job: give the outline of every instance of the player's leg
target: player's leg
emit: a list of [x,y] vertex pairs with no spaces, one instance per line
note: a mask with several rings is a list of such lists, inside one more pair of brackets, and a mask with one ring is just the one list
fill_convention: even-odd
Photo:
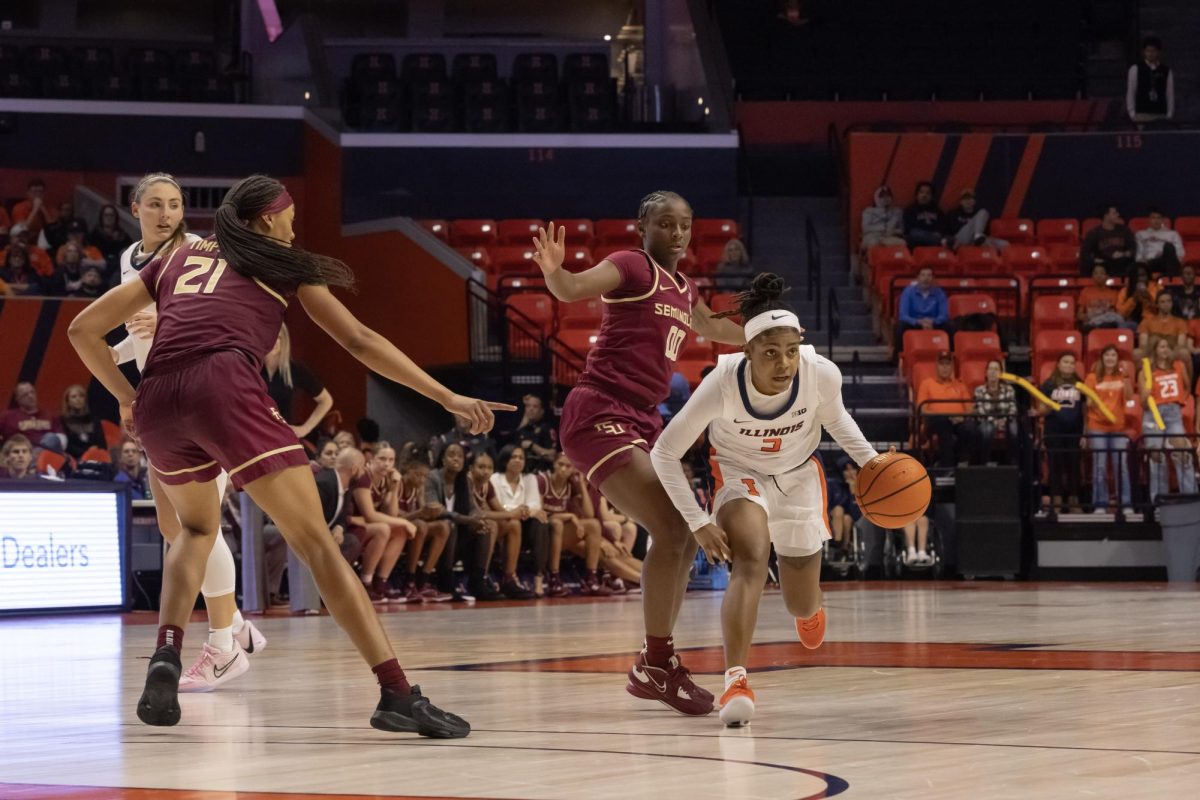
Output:
[[748,684],[747,665],[761,598],[767,577],[771,545],[767,511],[763,506],[749,499],[741,498],[724,501],[718,508],[717,524],[726,532],[733,557],[732,574],[722,602],[721,616],[726,669],[723,694],[720,699],[720,719],[728,726],[738,726],[748,724],[755,712],[755,694]]
[[581,592],[586,595],[595,596],[610,596],[614,591],[602,581],[598,572],[600,561],[601,545],[603,541],[598,520],[593,519],[577,520],[567,524],[564,534],[565,540],[570,542],[572,550],[584,560],[585,572],[582,578]]
[[844,524],[846,517],[845,510],[839,505],[833,507],[830,512],[830,525],[832,532],[832,537],[835,544],[841,545],[845,528]]
[[380,561],[376,571],[376,579],[374,583],[381,588],[389,601],[396,601],[404,597],[403,593],[392,586],[390,579],[402,554],[408,539],[408,532],[406,528],[396,527],[383,523],[388,530],[386,541]]
[[437,587],[436,572],[439,561],[450,537],[451,528],[449,520],[436,520],[428,523],[428,529],[427,540],[429,545],[417,584],[423,602],[443,602],[451,598],[450,594],[439,591]]
[[643,565],[643,614],[646,633],[646,647],[631,669],[627,690],[636,696],[660,700],[684,714],[702,715],[712,710],[712,695],[694,683],[674,652],[672,630],[696,545],[687,525],[676,509],[661,484],[646,452],[635,447],[625,452],[630,454],[627,462],[602,480],[601,491],[617,507],[649,530],[652,542]]
[[777,555],[780,568],[780,579],[781,589],[788,612],[798,620],[811,619],[821,608],[824,597],[819,584],[821,563],[820,552],[804,556],[791,556]]
[[545,596],[550,597],[563,597],[568,596],[569,592],[563,584],[561,576],[561,559],[563,550],[574,553],[579,554],[581,548],[578,543],[575,524],[564,517],[555,515],[550,517],[548,526],[550,531],[549,553],[548,557],[549,565],[549,572],[545,587]]
[[421,598],[417,579],[419,575],[419,563],[422,550],[428,534],[428,523],[423,520],[412,520],[416,528],[415,532],[408,543],[406,565],[406,580],[404,591],[409,602],[420,602]]
[[406,679],[363,586],[339,552],[323,521],[320,501],[311,471],[307,466],[295,466],[269,473],[246,484],[244,489],[276,524],[295,553],[310,568],[321,595],[335,620],[347,632],[356,648],[378,678],[382,689],[381,700],[371,720],[373,726],[382,730],[415,732],[428,736],[443,738],[466,736],[470,728],[466,722],[433,706]]

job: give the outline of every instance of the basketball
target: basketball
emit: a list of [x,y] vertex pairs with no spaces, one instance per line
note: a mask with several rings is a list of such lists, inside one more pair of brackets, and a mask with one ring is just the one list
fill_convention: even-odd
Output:
[[856,498],[863,515],[876,525],[886,529],[899,528],[921,517],[928,507],[931,499],[931,484],[928,474],[922,464],[912,457],[902,453],[884,453],[873,459],[864,466],[858,476]]

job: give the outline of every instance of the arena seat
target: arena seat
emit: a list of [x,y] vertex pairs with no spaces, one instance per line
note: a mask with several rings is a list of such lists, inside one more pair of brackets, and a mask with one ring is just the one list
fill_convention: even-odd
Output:
[[1036,245],[1012,244],[1003,251],[1002,259],[1006,267],[1015,275],[1031,275],[1041,272],[1046,272],[1049,261],[1046,249]]
[[596,244],[592,246],[611,250],[627,248],[639,248],[643,245],[638,229],[638,221],[633,219],[600,219],[595,221],[594,226]]
[[696,254],[697,270],[699,274],[710,274],[714,273],[724,257],[725,244],[709,244],[707,245],[701,245],[695,249]]
[[1089,217],[1082,220],[1080,224],[1080,238],[1086,236],[1089,231],[1101,224],[1101,220],[1096,217]]
[[1068,295],[1040,295],[1033,300],[1031,338],[1036,339],[1039,332],[1051,330],[1073,330],[1075,326],[1076,312],[1076,307],[1075,297]]
[[940,247],[923,247],[915,247],[912,252],[912,257],[917,270],[928,268],[933,269],[935,275],[952,275],[958,273],[958,260],[953,251]]
[[507,301],[510,307],[527,317],[541,329],[543,333],[550,333],[554,327],[555,313],[555,304],[553,298],[545,292],[519,292],[508,296]]
[[582,328],[578,329],[560,329],[556,335],[563,344],[570,349],[580,354],[586,354],[595,343],[598,332],[594,329]]
[[449,224],[447,221],[438,219],[420,219],[416,222],[436,237],[445,242],[449,242]]
[[589,219],[563,219],[554,220],[555,224],[566,229],[566,244],[576,246],[589,246],[595,236],[593,222]]
[[936,362],[937,354],[944,350],[950,350],[950,337],[946,332],[938,330],[909,330],[904,332],[900,356],[900,372],[905,379],[911,381],[913,370],[916,365],[924,363],[932,364]]
[[401,76],[405,82],[442,80],[447,79],[447,67],[445,55],[437,52],[423,52],[421,53],[410,53],[404,57],[401,66]]
[[954,334],[954,352],[956,360],[960,367],[968,361],[996,359],[1003,360],[1004,354],[1001,348],[998,334],[990,331],[976,332],[963,331]]
[[1047,247],[1058,244],[1076,245],[1079,241],[1079,223],[1076,219],[1064,218],[1048,218],[1039,220],[1036,224],[1036,234],[1037,240]]
[[995,218],[990,221],[989,232],[991,236],[1004,240],[1012,244],[1020,244],[1031,245],[1036,243],[1035,226],[1032,220],[1024,218]]
[[491,272],[491,261],[489,252],[487,248],[480,246],[474,247],[457,247],[456,250],[478,268],[487,272]]
[[[1150,226],[1150,218],[1148,217],[1135,217],[1128,220],[1128,227],[1135,233],[1148,229]],[[1169,229],[1173,228],[1170,218],[1164,218],[1165,228]]]
[[1056,272],[1077,272],[1079,268],[1080,254],[1080,244],[1056,243],[1047,246],[1047,257]]
[[501,246],[491,248],[489,252],[491,259],[492,269],[491,271],[499,275],[516,274],[541,274],[539,267],[531,260],[535,252],[531,244],[524,246]]
[[527,247],[531,245],[531,240],[537,236],[538,228],[546,226],[543,221],[535,219],[504,219],[497,222],[497,237],[499,244],[503,245]]
[[55,473],[62,474],[64,466],[69,462],[67,456],[48,450],[41,450],[38,456],[35,468],[38,475],[47,475],[50,469],[54,469]]
[[[1031,351],[1033,367],[1033,374],[1039,376],[1039,383],[1045,380],[1043,366],[1048,363],[1052,367],[1063,353],[1070,352],[1076,356],[1077,362],[1083,361],[1083,336],[1078,330],[1067,330],[1053,329],[1040,331],[1034,336]],[[1076,367],[1079,374],[1083,376],[1086,372],[1081,363]]]
[[593,266],[597,263],[594,259],[592,251],[585,246],[572,246],[568,245],[565,252],[564,265],[570,272],[579,272],[587,269]]
[[968,276],[977,275],[984,276],[998,274],[1002,269],[1002,262],[999,254],[994,248],[987,246],[961,246],[956,252],[961,274]]
[[966,386],[969,391],[973,393],[976,387],[983,385],[986,381],[987,360],[974,359],[962,362],[959,367],[959,378]]
[[1175,230],[1185,242],[1185,245],[1196,241],[1200,241],[1200,216],[1182,216],[1175,219]]
[[679,357],[681,359],[698,360],[707,360],[709,364],[715,361],[714,345],[713,341],[705,337],[697,335],[689,339],[681,350]]
[[699,218],[692,221],[692,245],[719,245],[723,247],[726,242],[740,236],[736,220],[728,219]]
[[576,330],[580,329],[595,330],[599,328],[603,315],[604,303],[598,296],[575,302],[560,304],[558,315],[560,330]]
[[117,423],[107,420],[101,420],[101,425],[105,438],[105,446],[111,449],[119,445],[125,437],[124,431]]
[[1125,329],[1102,329],[1093,329],[1086,337],[1086,363],[1090,364],[1097,360],[1102,350],[1110,344],[1115,344],[1122,359],[1132,359],[1135,339],[1134,333]]
[[496,54],[488,53],[460,53],[455,55],[452,61],[452,73],[454,80],[463,83],[472,83],[490,81],[495,81],[498,77]]
[[1183,264],[1190,264],[1196,266],[1200,266],[1200,241],[1190,241],[1185,243],[1185,250],[1183,260]]
[[713,363],[712,359],[685,359],[681,357],[674,365],[674,370],[682,374],[687,380],[691,388],[695,389],[701,381],[702,377],[701,373]]
[[82,454],[78,460],[81,463],[91,461],[105,463],[112,463],[111,453],[106,449],[96,446],[92,446]]
[[[739,308],[739,304],[734,293],[717,293],[712,295],[708,303],[711,310],[715,313],[721,313]],[[740,315],[734,315],[732,319],[740,323]]]
[[450,243],[456,247],[478,245],[491,246],[497,243],[497,225],[495,221],[490,219],[458,219],[451,222],[450,237]]
[[997,314],[997,309],[995,301],[989,294],[953,294],[948,297],[949,318],[954,319],[974,314]]
[[936,362],[930,361],[923,361],[912,365],[911,370],[906,374],[902,375],[909,388],[910,402],[914,402],[918,394],[921,385],[926,378],[936,378]]

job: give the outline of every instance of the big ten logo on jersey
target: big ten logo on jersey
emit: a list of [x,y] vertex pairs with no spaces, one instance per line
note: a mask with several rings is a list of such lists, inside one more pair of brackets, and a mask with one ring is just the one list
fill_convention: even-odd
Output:
[[[226,268],[227,264],[225,260],[202,256],[189,256],[182,266],[186,271],[177,279],[172,294],[212,294],[216,287]],[[205,282],[205,276],[209,276]]]
[[620,423],[610,422],[595,423],[595,427],[599,432],[612,435],[620,435],[625,433],[624,425]]
[[686,336],[686,330],[678,326],[673,326],[667,334],[665,354],[669,360],[674,361],[678,359],[679,353]]

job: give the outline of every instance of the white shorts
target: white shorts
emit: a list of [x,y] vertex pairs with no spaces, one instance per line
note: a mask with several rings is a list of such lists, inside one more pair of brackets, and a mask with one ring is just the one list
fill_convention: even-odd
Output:
[[748,500],[762,507],[767,513],[770,538],[778,555],[793,557],[809,556],[821,550],[825,541],[831,538],[827,515],[826,482],[819,460],[813,456],[801,466],[781,475],[772,476],[759,473],[728,462],[720,463],[720,484],[713,505],[714,522],[724,504],[737,499]]

